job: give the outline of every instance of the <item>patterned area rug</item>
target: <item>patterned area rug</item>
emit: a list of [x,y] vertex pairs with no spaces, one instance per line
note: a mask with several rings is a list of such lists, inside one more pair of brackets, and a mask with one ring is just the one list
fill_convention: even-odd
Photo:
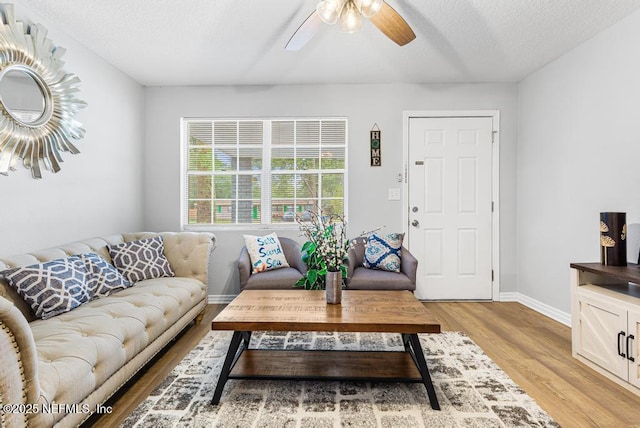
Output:
[[[123,427],[338,427],[342,426],[377,427],[558,427],[556,423],[522,390],[471,340],[464,333],[454,332],[419,336],[442,410],[432,411],[423,384],[290,381],[228,380],[219,405],[213,407],[210,403],[231,337],[231,332],[210,332],[202,340],[152,393],[123,423]],[[403,351],[400,335],[372,333],[269,333],[257,332],[252,335],[251,347],[271,349],[327,349]]]

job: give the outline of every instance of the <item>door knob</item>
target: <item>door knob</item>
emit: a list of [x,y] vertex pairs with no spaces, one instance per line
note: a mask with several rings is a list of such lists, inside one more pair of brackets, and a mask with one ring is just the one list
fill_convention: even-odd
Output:
[[412,226],[417,227],[419,226],[419,221],[417,220],[413,220],[411,223]]

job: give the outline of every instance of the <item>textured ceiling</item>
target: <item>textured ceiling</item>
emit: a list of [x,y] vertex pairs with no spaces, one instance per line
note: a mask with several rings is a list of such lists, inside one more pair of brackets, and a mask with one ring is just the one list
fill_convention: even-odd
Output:
[[406,20],[417,35],[416,40],[403,47],[395,45],[367,20],[359,33],[343,34],[337,27],[323,26],[319,34],[301,51],[285,51],[284,47],[292,34],[315,8],[316,0],[20,0],[24,4],[142,84],[150,86],[193,85],[338,83],[398,83],[511,82],[518,81],[639,8],[640,0],[387,0]]

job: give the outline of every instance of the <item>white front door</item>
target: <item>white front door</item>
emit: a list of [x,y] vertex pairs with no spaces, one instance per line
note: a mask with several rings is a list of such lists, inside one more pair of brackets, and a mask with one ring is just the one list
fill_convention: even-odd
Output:
[[492,299],[492,153],[493,119],[489,117],[410,117],[409,121],[408,174],[409,219],[408,234],[410,251],[419,260],[416,295],[420,299],[442,300],[447,299]]

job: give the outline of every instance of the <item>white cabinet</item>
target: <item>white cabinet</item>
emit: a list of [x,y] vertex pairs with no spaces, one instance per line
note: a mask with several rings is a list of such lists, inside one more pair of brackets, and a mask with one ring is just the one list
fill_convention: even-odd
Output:
[[622,267],[605,266],[594,263],[571,264],[572,310],[572,350],[573,356],[604,375],[640,395],[640,360],[638,342],[640,338],[640,284],[640,267],[633,265]]
[[640,308],[635,308],[628,312],[628,333],[627,340],[632,343],[629,350],[632,360],[629,364],[629,373],[628,381],[637,388],[640,388],[640,346],[638,345],[640,338]]

